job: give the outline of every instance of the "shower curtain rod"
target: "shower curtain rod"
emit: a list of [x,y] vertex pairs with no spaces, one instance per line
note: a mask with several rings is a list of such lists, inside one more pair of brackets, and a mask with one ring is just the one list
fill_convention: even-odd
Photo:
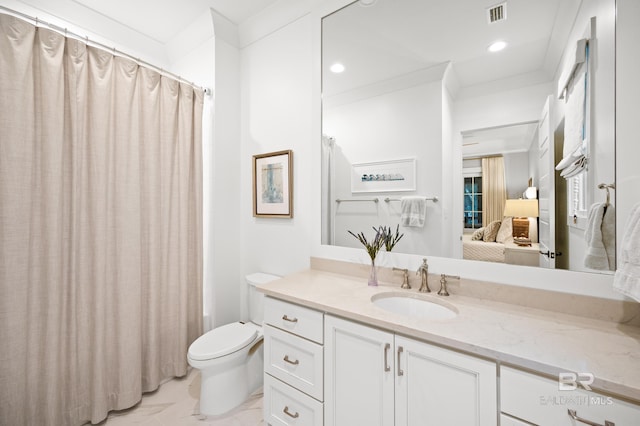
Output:
[[5,11],[12,16],[35,23],[36,27],[41,26],[45,26],[54,31],[58,32],[66,37],[70,36],[76,40],[83,41],[88,45],[100,48],[106,51],[111,51],[119,56],[133,60],[138,64],[154,70],[161,74],[172,78],[178,81],[189,85],[196,89],[200,89],[207,95],[212,95],[212,90],[208,87],[200,86],[162,68],[140,59],[117,49],[91,39],[87,36],[83,36],[43,20],[37,17],[33,17],[24,13],[13,10],[4,6],[0,5],[0,10]]

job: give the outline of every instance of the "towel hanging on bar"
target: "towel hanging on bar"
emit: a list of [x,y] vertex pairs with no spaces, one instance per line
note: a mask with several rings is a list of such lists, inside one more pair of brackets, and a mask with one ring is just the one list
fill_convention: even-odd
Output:
[[414,196],[412,197],[402,197],[401,202],[401,225],[408,227],[423,227],[425,222],[426,212],[426,199],[423,197],[418,197]]

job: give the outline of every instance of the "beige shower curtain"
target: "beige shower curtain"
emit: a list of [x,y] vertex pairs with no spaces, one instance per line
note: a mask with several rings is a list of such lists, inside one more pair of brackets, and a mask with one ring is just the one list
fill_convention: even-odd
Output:
[[202,225],[201,128],[202,92],[146,69],[133,62],[0,13],[0,347],[0,425],[73,425],[104,420],[108,410],[128,408],[140,400],[142,392],[153,390],[166,378],[186,374],[186,350],[202,330]]
[[483,226],[486,226],[493,221],[498,220],[502,220],[507,197],[506,190],[505,177],[504,160],[502,156],[494,157],[482,157],[482,198]]

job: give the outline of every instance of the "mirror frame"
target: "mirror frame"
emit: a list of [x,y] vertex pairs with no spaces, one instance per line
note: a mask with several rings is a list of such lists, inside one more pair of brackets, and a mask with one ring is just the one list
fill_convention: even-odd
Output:
[[[625,300],[623,296],[612,291],[613,275],[512,265],[430,256],[428,259],[432,275],[443,273],[458,275],[466,279],[492,282],[520,287],[531,288],[617,300]],[[313,60],[312,67],[313,99],[312,136],[313,150],[317,150],[313,158],[320,158],[322,131],[322,18],[350,5],[355,0],[325,0],[313,8],[311,15],[312,22]],[[364,250],[344,247],[325,245],[321,244],[321,226],[312,226],[310,255],[314,257],[368,265],[371,261]],[[312,161],[312,188],[313,188],[311,224],[321,224],[321,172],[320,161]],[[424,256],[396,253],[397,267],[414,270],[420,265]],[[625,223],[617,212],[617,224]],[[617,128],[617,114],[615,121]]]

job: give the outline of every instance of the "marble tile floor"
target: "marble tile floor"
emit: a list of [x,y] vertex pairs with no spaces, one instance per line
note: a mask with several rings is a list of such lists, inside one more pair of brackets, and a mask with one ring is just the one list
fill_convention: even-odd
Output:
[[128,426],[132,425],[149,426],[255,426],[264,425],[262,410],[262,388],[253,393],[248,400],[239,407],[224,415],[218,416],[204,416],[199,414],[200,375],[199,370],[191,369],[187,376],[171,380],[165,383],[156,391],[143,395],[142,401],[130,409],[111,412],[106,420],[98,425],[103,426]]

